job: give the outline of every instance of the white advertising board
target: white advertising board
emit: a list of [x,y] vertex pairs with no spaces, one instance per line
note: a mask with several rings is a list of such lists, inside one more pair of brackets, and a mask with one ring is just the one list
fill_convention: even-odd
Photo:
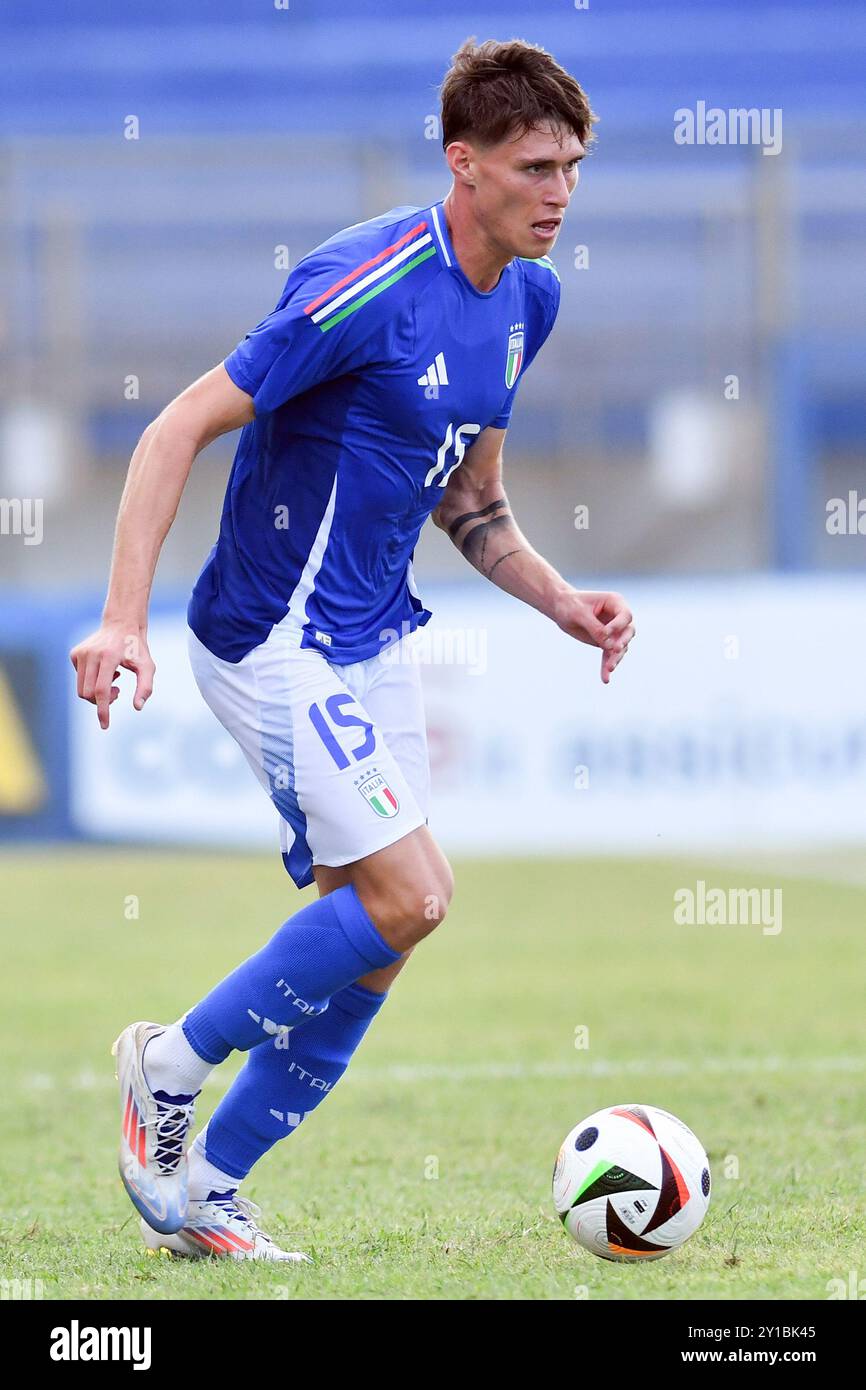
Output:
[[[866,580],[814,577],[618,582],[634,610],[638,636],[608,687],[599,680],[600,653],[564,635],[547,619],[480,581],[458,586],[427,586],[423,595],[435,614],[420,643],[433,777],[432,829],[449,853],[642,852],[822,844],[866,839]],[[71,758],[73,816],[80,831],[97,837],[228,846],[275,846],[275,813],[238,749],[202,701],[188,667],[184,615],[181,611],[154,619],[149,636],[158,671],[154,695],[141,714],[131,711],[131,678],[125,674],[108,735],[98,728],[93,708],[74,699]]]

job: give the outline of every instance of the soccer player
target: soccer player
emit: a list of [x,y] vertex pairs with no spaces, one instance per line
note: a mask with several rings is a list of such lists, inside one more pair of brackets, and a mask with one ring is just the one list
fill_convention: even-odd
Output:
[[[444,917],[452,891],[452,871],[428,828],[428,764],[418,662],[400,659],[430,616],[415,586],[412,559],[420,528],[430,514],[474,567],[502,589],[543,613],[568,636],[601,649],[601,680],[607,683],[635,633],[630,610],[620,594],[574,589],[529,545],[513,518],[502,482],[504,437],[520,380],[554,326],[561,287],[550,256],[596,119],[579,84],[545,50],[522,42],[468,41],[458,51],[442,86],[442,140],[453,185],[432,207],[401,206],[339,232],[297,262],[276,307],[226,359],[179,395],[145,431],[133,454],[119,512],[108,594],[100,629],[72,650],[80,697],[93,703],[105,730],[121,666],[136,672],[133,706],[140,711],[152,692],[154,667],[147,645],[147,608],[156,561],[196,455],[217,436],[242,426],[216,542],[195,585],[188,611],[190,659],[202,696],[236,740],[279,813],[283,862],[298,888],[315,882],[319,894],[174,1024],[130,1023],[114,1044],[121,1099],[120,1173],[150,1247],[242,1258],[304,1260],[271,1241],[237,1187],[264,1153],[296,1128],[335,1087],[412,950]],[[208,1073],[235,1049],[248,1053],[245,1066],[187,1152],[195,1100]]]

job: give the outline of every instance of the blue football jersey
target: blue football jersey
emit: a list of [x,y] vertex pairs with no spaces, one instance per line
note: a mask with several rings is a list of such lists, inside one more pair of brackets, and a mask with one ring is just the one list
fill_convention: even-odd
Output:
[[219,535],[195,585],[187,615],[195,634],[216,656],[237,663],[280,623],[295,645],[318,648],[333,662],[350,663],[376,655],[383,645],[430,619],[415,586],[412,560],[421,525],[440,502],[448,479],[486,426],[507,427],[518,383],[554,325],[559,303],[560,283],[550,258],[511,260],[490,292],[481,292],[467,279],[453,253],[441,201],[430,208],[401,207],[337,233],[301,260],[291,272],[277,306],[224,361],[229,377],[254,400],[256,416],[241,432],[224,502]]

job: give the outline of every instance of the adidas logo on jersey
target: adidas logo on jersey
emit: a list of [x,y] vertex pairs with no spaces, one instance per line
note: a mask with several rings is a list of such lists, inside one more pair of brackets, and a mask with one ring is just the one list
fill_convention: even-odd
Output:
[[424,387],[449,385],[449,381],[443,352],[439,352],[428,368],[417,380],[417,384]]

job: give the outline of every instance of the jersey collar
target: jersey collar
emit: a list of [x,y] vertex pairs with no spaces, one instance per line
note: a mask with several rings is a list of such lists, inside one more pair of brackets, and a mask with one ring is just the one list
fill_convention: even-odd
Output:
[[495,287],[486,293],[477,289],[464,273],[455,254],[448,231],[444,207],[444,198],[430,208],[434,232],[434,239],[437,243],[446,265],[451,269],[471,295],[483,300],[491,299],[503,291],[505,279],[511,264],[505,266]]

